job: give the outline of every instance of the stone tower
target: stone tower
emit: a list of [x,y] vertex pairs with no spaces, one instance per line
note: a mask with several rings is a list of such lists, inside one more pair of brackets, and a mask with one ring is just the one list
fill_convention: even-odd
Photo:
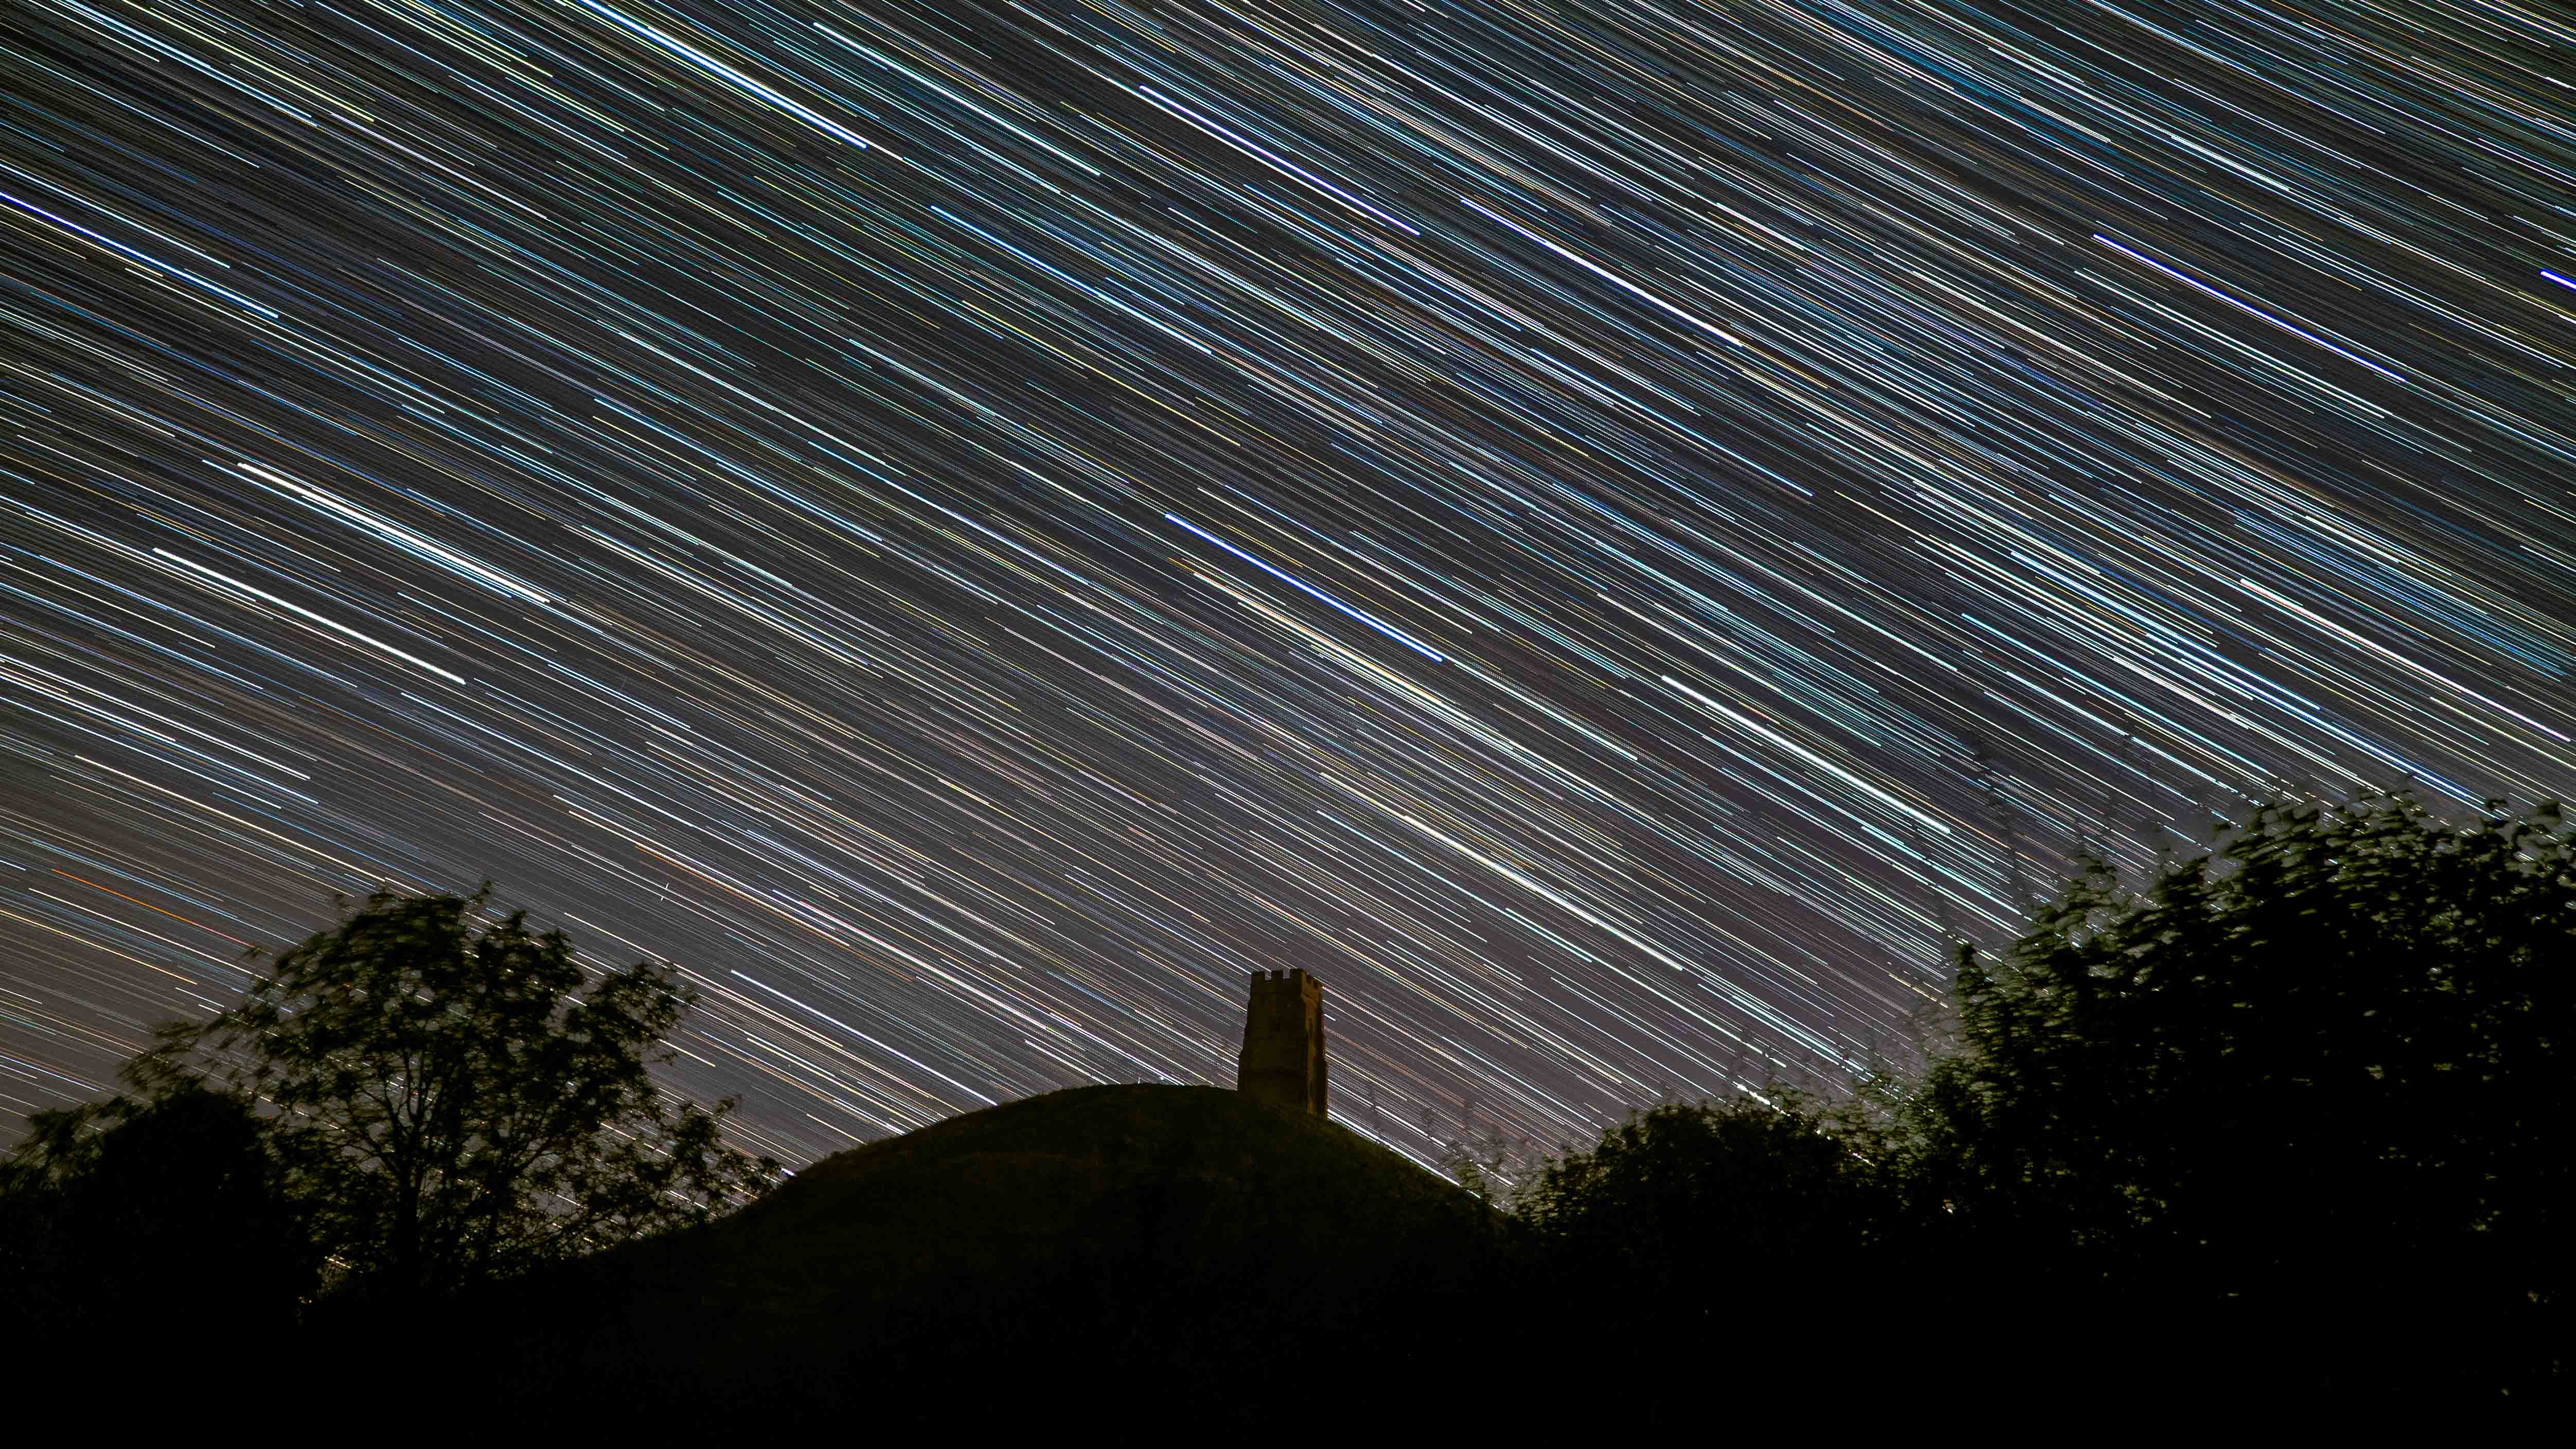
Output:
[[1301,969],[1292,968],[1281,972],[1254,972],[1242,1050],[1238,1060],[1238,1092],[1321,1118],[1327,1116],[1325,1051],[1320,982]]

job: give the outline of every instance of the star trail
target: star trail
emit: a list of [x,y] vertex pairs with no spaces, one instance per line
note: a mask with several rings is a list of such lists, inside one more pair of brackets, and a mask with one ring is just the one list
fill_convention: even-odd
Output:
[[2576,786],[2576,28],[2556,6],[2507,3],[1899,3],[769,4],[14,0],[0,47],[0,1138],[30,1111],[96,1096],[155,1022],[219,1009],[247,982],[242,956],[327,926],[332,892],[469,889],[485,878],[600,963],[669,958],[704,992],[669,1078],[693,1097],[741,1096],[744,1143],[796,1163],[993,1102],[1087,1081],[1231,1082],[1247,971],[1299,964],[1327,983],[1338,1119],[1426,1160],[1472,1097],[1482,1127],[1553,1145],[1657,1096],[1841,1075],[1898,1045],[1945,984],[1944,937],[1995,943],[2084,847],[2143,873],[2248,793],[2409,783],[2433,802],[2532,801]]

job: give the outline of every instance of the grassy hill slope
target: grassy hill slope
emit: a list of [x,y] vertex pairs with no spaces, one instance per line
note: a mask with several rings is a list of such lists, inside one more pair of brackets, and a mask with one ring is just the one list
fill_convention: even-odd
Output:
[[1509,1276],[1500,1223],[1478,1202],[1413,1164],[1339,1127],[1206,1087],[1121,1086],[1072,1089],[973,1113],[819,1162],[753,1208],[701,1229],[635,1245],[460,1304],[452,1320],[405,1330],[443,1369],[525,1406],[554,1405],[574,1419],[611,1410],[665,1422],[740,1414],[771,1425],[805,1419],[951,1425],[1047,1420],[1072,1405],[1116,1401],[1119,1416],[1251,1423],[1271,1413],[1294,1374],[1409,1382],[1449,1372],[1494,1323],[1489,1302]]

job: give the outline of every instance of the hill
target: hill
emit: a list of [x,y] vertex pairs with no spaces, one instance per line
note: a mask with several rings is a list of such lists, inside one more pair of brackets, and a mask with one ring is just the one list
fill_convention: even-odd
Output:
[[1059,1419],[1068,1412],[1248,1423],[1275,1416],[1292,1385],[1332,1377],[1347,1386],[1380,1375],[1412,1392],[1478,1354],[1510,1259],[1501,1220],[1452,1185],[1341,1127],[1208,1087],[1118,1086],[1071,1089],[976,1112],[818,1162],[752,1208],[702,1228],[627,1246],[551,1274],[471,1297],[431,1323],[340,1324],[331,1337],[354,1352],[396,1330],[418,1348],[417,1367],[498,1393],[511,1410],[597,1426],[600,1414],[643,1416],[667,1431],[684,1421],[970,1424]]

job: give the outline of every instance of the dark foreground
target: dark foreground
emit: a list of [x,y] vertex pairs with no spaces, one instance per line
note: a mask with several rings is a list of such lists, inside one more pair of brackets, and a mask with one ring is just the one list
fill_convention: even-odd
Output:
[[1709,1302],[1604,1294],[1559,1279],[1484,1204],[1346,1130],[1205,1087],[1092,1087],[1011,1103],[826,1160],[742,1214],[434,1309],[343,1306],[317,1326],[308,1359],[363,1424],[396,1400],[405,1429],[452,1432],[682,1435],[877,1431],[1149,1434],[1221,1429],[1261,1436],[1366,1430],[1518,1435],[1750,1427],[1783,1416],[1848,1425],[1978,1416],[2026,1426],[2309,1402],[2322,1393],[2344,1408],[2446,1398],[2446,1386],[2408,1366],[2443,1325],[2404,1321],[2165,1322],[2147,1305],[2102,1305],[1933,1265],[1862,1264],[1829,1276],[1784,1273],[1748,1254],[1735,1292]]

